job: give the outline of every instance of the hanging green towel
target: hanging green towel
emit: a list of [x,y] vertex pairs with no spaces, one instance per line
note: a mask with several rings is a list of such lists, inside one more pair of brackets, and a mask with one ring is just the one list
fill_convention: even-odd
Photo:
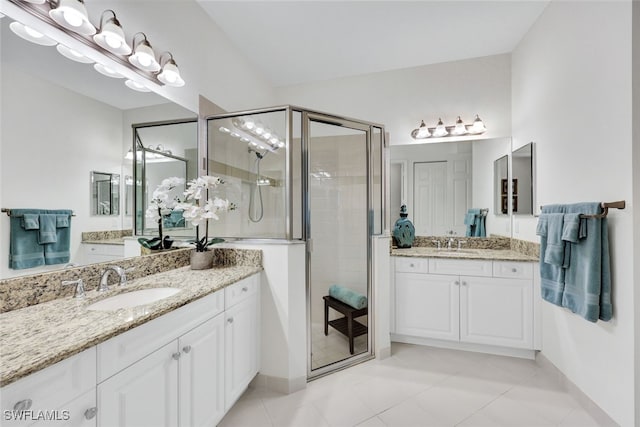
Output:
[[57,237],[56,233],[57,225],[56,215],[52,214],[40,214],[39,217],[40,228],[39,229],[39,236],[38,240],[40,245],[54,243],[57,241]]
[[39,219],[39,215],[37,214],[24,214],[23,217],[22,221],[22,225],[25,230],[37,230],[40,228]]
[[71,234],[70,219],[73,212],[70,210],[50,210],[46,212],[55,216],[56,230],[56,242],[44,245],[45,261],[46,265],[63,264],[70,262],[70,238]]
[[337,285],[332,285],[329,290],[329,295],[338,300],[356,309],[361,309],[367,307],[367,297],[356,292],[348,288]]
[[[10,216],[9,268],[14,269],[26,269],[45,265],[44,247],[38,243],[38,229],[25,229],[24,215],[31,215],[37,217],[41,211],[36,209],[12,209]],[[31,227],[34,223],[32,222],[27,226]]]

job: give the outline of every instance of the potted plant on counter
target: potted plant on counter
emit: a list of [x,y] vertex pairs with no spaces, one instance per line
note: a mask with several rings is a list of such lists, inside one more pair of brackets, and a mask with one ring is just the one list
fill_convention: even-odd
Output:
[[159,250],[172,248],[173,240],[170,236],[163,236],[163,222],[166,217],[170,216],[180,201],[176,196],[170,197],[173,190],[185,183],[185,178],[171,177],[163,180],[160,184],[154,191],[145,214],[146,218],[157,221],[159,236],[150,239],[144,238],[139,238],[138,241],[142,247],[151,250]]
[[[220,238],[213,238],[209,239],[208,232],[208,220],[218,220],[220,212],[234,210],[236,206],[225,199],[220,198],[214,195],[216,188],[225,182],[220,178],[213,176],[202,176],[198,178],[188,182],[186,191],[184,193],[185,197],[185,201],[177,204],[175,210],[182,210],[184,219],[194,225],[196,230],[196,238],[194,242],[195,247],[191,254],[191,268],[196,270],[211,268],[213,263],[213,251],[207,250],[210,245],[225,241]],[[201,235],[201,226],[204,226],[204,235]]]

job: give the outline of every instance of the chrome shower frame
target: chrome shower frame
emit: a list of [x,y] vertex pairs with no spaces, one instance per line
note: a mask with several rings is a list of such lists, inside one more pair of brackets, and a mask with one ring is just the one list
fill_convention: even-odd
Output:
[[[232,112],[207,116],[203,120],[208,124],[209,120],[232,118],[247,115],[283,112],[285,120],[285,192],[285,239],[263,239],[267,241],[304,241],[306,248],[306,266],[307,364],[307,379],[311,380],[365,361],[375,357],[375,320],[374,316],[376,301],[373,284],[375,280],[375,271],[373,263],[373,237],[385,235],[385,224],[389,223],[387,165],[388,145],[384,125],[291,105]],[[367,285],[369,300],[368,328],[368,351],[331,364],[321,368],[311,370],[311,315],[310,230],[311,222],[309,208],[308,178],[309,174],[309,120],[319,121],[332,125],[353,128],[366,132],[367,178]],[[301,182],[300,188],[301,212],[294,212],[294,196],[293,180],[294,151],[292,146],[294,135],[294,114],[300,114],[301,126],[300,144]],[[373,174],[374,152],[372,148],[373,137],[380,133],[380,165],[378,165],[380,174],[379,215],[374,225],[374,178]],[[209,133],[206,125],[207,137],[204,149],[206,160],[211,158],[208,149]],[[295,215],[300,215],[300,229],[296,229]]]

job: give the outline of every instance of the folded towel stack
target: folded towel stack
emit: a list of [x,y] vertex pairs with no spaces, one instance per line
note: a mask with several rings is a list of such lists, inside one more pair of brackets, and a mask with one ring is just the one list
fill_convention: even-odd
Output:
[[543,299],[556,305],[568,308],[573,312],[592,322],[599,320],[609,321],[612,316],[611,293],[611,280],[607,225],[606,218],[581,218],[580,214],[592,215],[602,213],[601,203],[579,203],[570,205],[553,205],[545,206],[539,219],[536,233],[541,237],[540,256],[541,287]]
[[332,285],[329,289],[329,295],[334,298],[356,309],[361,309],[367,307],[368,302],[367,297],[352,290],[348,288],[338,285]]

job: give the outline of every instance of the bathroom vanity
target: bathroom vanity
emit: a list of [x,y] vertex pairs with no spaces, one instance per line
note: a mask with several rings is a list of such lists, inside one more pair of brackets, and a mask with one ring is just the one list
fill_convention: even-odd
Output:
[[392,250],[392,271],[391,341],[455,348],[529,358],[533,358],[536,350],[540,350],[540,293],[538,276],[534,273],[537,259],[511,250],[479,249],[445,250],[420,247],[416,248]]
[[[259,370],[260,266],[232,266],[196,272],[184,267],[130,281],[125,287],[113,288],[105,294],[90,291],[84,299],[64,298],[1,314],[3,339],[1,380],[2,426],[41,425],[43,420],[62,420],[61,425],[86,426],[145,425],[176,425],[189,426],[217,424],[240,396]],[[91,309],[94,303],[125,292],[153,289],[158,287],[179,289],[174,295],[149,304],[104,311]],[[10,416],[11,411],[25,411],[24,419],[19,421]]]

